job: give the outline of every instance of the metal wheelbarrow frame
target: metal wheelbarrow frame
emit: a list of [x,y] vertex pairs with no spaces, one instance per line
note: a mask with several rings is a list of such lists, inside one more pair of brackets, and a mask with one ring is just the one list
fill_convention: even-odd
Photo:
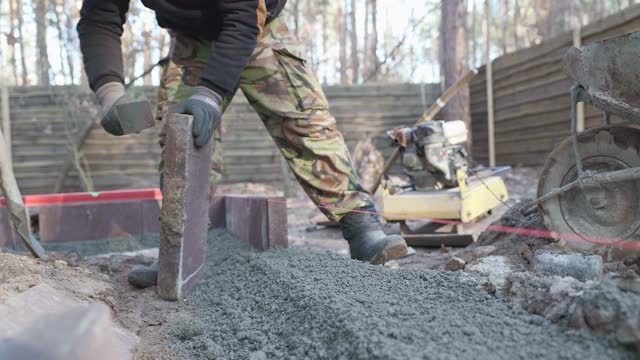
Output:
[[[588,170],[584,170],[578,144],[577,104],[581,102],[591,104],[603,111],[603,129],[611,129],[610,114],[617,115],[628,121],[640,123],[640,31],[630,34],[597,42],[580,48],[572,48],[566,53],[563,63],[563,68],[576,82],[571,89],[571,139],[576,165],[577,179],[543,195],[523,209],[523,213],[530,213],[543,203],[576,188],[581,189],[598,187],[604,184],[640,180],[640,167],[633,167],[625,169],[600,173],[594,173]],[[588,190],[585,194],[589,202],[591,194]]]

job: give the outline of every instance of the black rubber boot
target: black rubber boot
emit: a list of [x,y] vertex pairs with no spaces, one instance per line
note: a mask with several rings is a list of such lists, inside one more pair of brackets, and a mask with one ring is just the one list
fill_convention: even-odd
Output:
[[378,215],[369,213],[377,211],[372,207],[356,209],[364,212],[351,212],[346,215],[340,220],[340,224],[344,238],[348,241],[350,250],[351,258],[377,265],[383,264],[387,261],[398,259],[407,254],[407,246],[405,240],[399,235],[388,235],[384,233],[381,220]]
[[157,259],[149,266],[140,266],[133,269],[128,273],[128,282],[135,287],[140,288],[145,288],[157,285],[158,273],[158,261]]

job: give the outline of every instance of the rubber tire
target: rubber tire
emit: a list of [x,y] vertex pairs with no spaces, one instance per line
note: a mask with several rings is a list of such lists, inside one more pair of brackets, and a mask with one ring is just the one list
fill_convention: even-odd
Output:
[[[640,130],[634,128],[622,126],[613,126],[608,128],[604,127],[591,128],[578,134],[578,147],[583,159],[587,159],[596,156],[609,156],[620,160],[632,167],[640,167]],[[559,234],[574,234],[573,229],[563,221],[553,221],[553,219],[563,219],[560,201],[560,196],[547,201],[538,207],[545,226],[554,233],[555,237],[568,247],[580,251],[585,251],[602,255],[606,258],[616,258],[622,255],[615,247],[607,247],[587,242],[562,239]],[[547,158],[538,183],[538,197],[539,197],[562,185],[565,175],[576,166],[571,136],[560,142]],[[638,231],[631,237],[638,240]]]

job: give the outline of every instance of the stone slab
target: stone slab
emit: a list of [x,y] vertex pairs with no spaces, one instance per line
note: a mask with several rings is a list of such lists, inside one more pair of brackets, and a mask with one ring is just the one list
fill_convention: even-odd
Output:
[[138,337],[132,333],[116,326],[112,323],[110,309],[103,304],[84,304],[64,294],[45,284],[40,284],[10,298],[4,304],[0,304],[0,354],[12,354],[11,359],[29,359],[40,358],[37,354],[46,354],[48,359],[131,359],[136,346],[139,341]]
[[116,237],[138,236],[147,233],[159,233],[159,205],[157,200],[112,201],[93,203],[65,204],[39,207],[39,229],[41,243],[49,243],[94,240]]
[[509,259],[505,256],[491,255],[492,256],[483,257],[475,260],[465,266],[465,272],[477,273],[487,278],[487,282],[492,285],[497,289],[503,289],[507,284],[507,277],[515,271]]
[[0,323],[0,338],[15,336],[23,329],[27,327],[40,316],[46,314],[55,314],[80,304],[79,302],[45,284],[40,284],[25,291],[9,298],[5,304],[0,304],[0,317],[2,320]]
[[119,121],[124,135],[140,133],[143,130],[154,127],[156,122],[154,118],[150,103],[145,100],[141,100],[115,106],[118,114]]
[[0,353],[5,354],[8,358],[17,360],[21,359],[76,360],[92,359],[99,360],[124,359],[133,359],[132,348],[121,342],[128,339],[122,337],[114,327],[111,318],[110,310],[105,304],[92,304],[73,307],[60,313],[43,316],[35,321],[15,337],[0,341]]
[[265,251],[271,248],[288,246],[287,218],[287,212],[285,199],[281,197],[276,197],[249,195],[225,195],[226,221],[226,228],[240,240],[246,242],[259,251]]
[[454,256],[446,263],[445,268],[448,271],[454,271],[463,270],[466,264],[465,260],[462,259]]
[[191,129],[193,120],[192,116],[173,114],[168,116],[166,126],[167,136],[164,152],[164,161],[163,202],[161,211],[158,292],[161,297],[168,300],[178,300],[184,298],[201,277],[206,256],[206,244],[209,220],[210,189],[209,172],[211,164],[211,142],[200,148],[195,148]]
[[539,251],[535,253],[533,260],[533,271],[540,274],[560,276],[564,277],[569,276],[581,281],[601,281],[603,274],[603,260],[601,256],[597,255],[592,255],[577,253],[565,253],[549,251]]

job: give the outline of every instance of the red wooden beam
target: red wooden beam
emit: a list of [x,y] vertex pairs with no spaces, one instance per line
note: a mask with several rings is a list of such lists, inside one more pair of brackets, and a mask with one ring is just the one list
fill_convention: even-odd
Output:
[[[163,196],[159,188],[151,188],[149,189],[121,190],[97,192],[89,192],[67,193],[55,194],[33,195],[24,196],[23,199],[26,207],[39,207],[52,205],[92,203],[115,201],[130,201],[153,200],[161,200]],[[0,204],[5,208],[6,202],[4,198],[0,198]]]

